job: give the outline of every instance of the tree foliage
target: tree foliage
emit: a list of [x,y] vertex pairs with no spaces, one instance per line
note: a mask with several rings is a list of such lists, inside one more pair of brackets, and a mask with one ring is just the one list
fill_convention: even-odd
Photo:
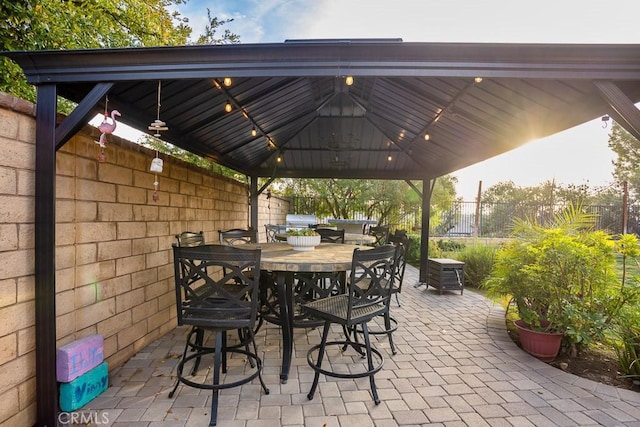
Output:
[[[419,218],[418,214],[421,208],[421,199],[414,190],[403,181],[391,180],[332,179],[283,179],[278,182],[281,192],[286,196],[312,200],[307,206],[300,208],[321,217],[329,217],[347,219],[353,219],[356,214],[387,224],[396,224],[401,222],[400,213],[413,218]],[[449,209],[455,197],[455,178],[448,175],[437,179],[431,201],[433,218],[443,211]]]
[[621,221],[622,195],[621,189],[616,186],[590,187],[585,184],[558,184],[553,181],[546,181],[537,186],[521,187],[516,185],[511,181],[498,183],[482,193],[482,235],[502,234],[504,225],[514,218],[528,218],[535,219],[540,225],[548,222],[554,215],[567,206],[588,206],[598,213],[598,221],[599,227],[608,229],[614,232],[620,231],[619,226]]
[[621,126],[614,121],[608,143],[610,148],[617,154],[617,160],[614,161],[614,170],[613,174],[616,180],[620,183],[627,182],[629,186],[629,190],[636,200],[640,200],[640,170],[637,165],[640,163],[640,141],[630,134]]
[[246,176],[224,166],[218,164],[211,160],[199,156],[190,152],[177,147],[169,143],[153,137],[149,135],[144,135],[136,142],[139,144],[149,148],[168,155],[199,167],[237,180],[242,181],[246,180]]
[[[187,18],[173,9],[189,0],[122,0],[117,2],[110,0],[0,0],[0,51],[132,47],[181,45],[188,44],[192,31]],[[0,60],[0,90],[31,101],[35,102],[35,89],[27,84],[21,68],[3,56]],[[227,31],[220,36],[216,36],[216,30],[231,20],[218,20],[207,11],[208,23],[204,34],[197,39],[197,43],[239,43],[238,36]]]

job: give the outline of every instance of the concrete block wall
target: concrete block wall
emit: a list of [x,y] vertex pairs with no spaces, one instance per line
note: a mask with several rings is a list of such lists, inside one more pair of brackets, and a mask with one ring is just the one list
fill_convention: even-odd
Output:
[[[164,156],[164,171],[159,176],[159,201],[152,200],[154,176],[148,169],[155,152],[109,135],[105,163],[96,161],[98,131],[88,126],[66,143],[56,155],[56,326],[58,347],[96,332],[104,336],[104,356],[111,368],[119,366],[149,343],[174,328],[176,315],[171,245],[175,240],[174,235],[186,230],[204,231],[208,242],[218,242],[217,230],[248,227],[249,209],[246,185]],[[0,93],[0,188],[0,379],[0,426],[31,425],[35,422],[34,239],[35,127],[35,107],[28,102]],[[286,200],[261,196],[259,200],[259,227],[264,241],[264,223],[284,223],[288,207]]]

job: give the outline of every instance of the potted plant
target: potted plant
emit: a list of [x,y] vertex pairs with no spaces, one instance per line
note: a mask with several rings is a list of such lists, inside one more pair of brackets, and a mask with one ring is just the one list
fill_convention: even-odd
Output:
[[304,229],[291,230],[287,231],[287,242],[294,250],[299,251],[309,251],[314,250],[315,246],[320,245],[321,236],[316,232],[312,229],[308,228]]
[[[515,221],[511,240],[498,250],[494,267],[490,276],[483,284],[491,296],[507,297],[517,309],[519,319],[516,323],[523,348],[540,359],[551,360],[556,356],[563,340],[567,350],[574,356],[580,347],[602,337],[620,300],[613,290],[618,281],[615,270],[614,244],[613,237],[602,231],[592,231],[596,216],[582,212],[580,208],[572,207],[556,215],[549,223],[542,225],[529,219]],[[543,333],[542,338],[555,340],[555,347],[543,354],[540,349],[528,347],[529,332]]]

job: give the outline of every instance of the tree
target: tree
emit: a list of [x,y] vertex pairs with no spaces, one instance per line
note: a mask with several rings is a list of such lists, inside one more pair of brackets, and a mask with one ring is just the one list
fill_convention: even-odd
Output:
[[[277,182],[283,195],[295,198],[296,212],[312,213],[320,217],[329,217],[347,219],[352,219],[358,214],[370,219],[377,219],[380,223],[391,224],[402,224],[408,221],[418,225],[421,201],[417,193],[403,181],[393,180],[331,179],[282,179]],[[448,175],[437,179],[431,201],[432,208],[431,213],[432,218],[438,218],[442,216],[442,212],[448,211],[455,198],[455,188],[456,178]],[[404,214],[404,218],[399,217]]]
[[[122,0],[117,2],[110,0],[0,0],[0,14],[3,18],[0,22],[0,50],[36,50],[129,47],[182,45],[187,44],[192,31],[187,19],[178,12],[170,12],[171,8],[187,2],[189,0]],[[35,89],[27,84],[21,68],[3,56],[0,60],[0,90],[31,101],[35,102]],[[238,43],[238,36],[227,31],[220,37],[215,38],[216,29],[231,21],[212,18],[208,10],[208,24],[204,34],[198,38],[198,43]]]
[[614,121],[608,143],[609,147],[617,154],[617,159],[614,163],[614,170],[613,174],[618,183],[628,182],[629,192],[633,195],[635,200],[640,200],[640,170],[637,168],[640,161],[640,141],[630,134],[620,125]]
[[598,227],[615,232],[620,231],[621,217],[621,194],[619,190],[610,186],[599,188],[592,188],[585,184],[570,184],[566,185],[558,184],[553,181],[546,181],[537,186],[525,187],[519,187],[510,181],[496,184],[482,193],[482,235],[505,235],[505,224],[509,224],[512,218],[523,218],[536,219],[538,224],[545,224],[560,210],[569,205],[580,206],[589,206],[593,213],[598,214]]

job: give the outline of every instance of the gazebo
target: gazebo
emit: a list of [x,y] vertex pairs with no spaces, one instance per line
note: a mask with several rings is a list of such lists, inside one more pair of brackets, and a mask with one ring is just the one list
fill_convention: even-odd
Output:
[[[251,223],[257,224],[257,198],[275,178],[346,178],[406,180],[423,198],[423,213],[428,213],[430,196],[435,178],[510,150],[532,140],[547,136],[607,114],[640,140],[640,111],[633,105],[640,101],[640,45],[488,44],[460,43],[405,43],[400,39],[371,39],[363,40],[291,40],[276,44],[263,44],[21,52],[3,52],[21,66],[31,84],[37,85],[35,250],[36,256],[36,358],[38,419],[41,424],[54,424],[56,413],[56,386],[55,373],[55,163],[57,150],[108,103],[108,108],[122,111],[122,121],[144,131],[154,119],[166,123],[169,130],[161,131],[163,140],[247,175],[250,179]],[[74,111],[57,125],[56,97],[60,95],[78,104]],[[422,260],[426,260],[429,214],[422,218]],[[420,280],[426,278],[426,262],[422,262]],[[266,178],[266,184],[258,186],[258,178]]]

